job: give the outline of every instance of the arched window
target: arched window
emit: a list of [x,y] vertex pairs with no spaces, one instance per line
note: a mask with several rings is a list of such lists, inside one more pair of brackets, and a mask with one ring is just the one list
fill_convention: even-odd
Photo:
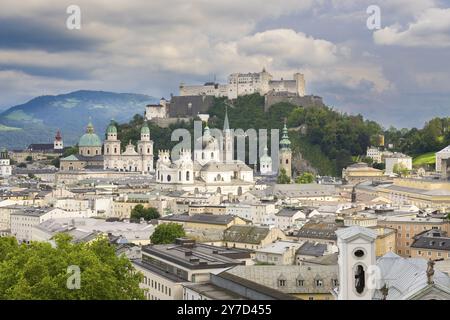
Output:
[[202,159],[205,159],[205,154],[206,153],[202,152]]
[[90,150],[88,148],[87,152],[88,156],[90,154]]
[[290,163],[289,162],[288,158],[287,160],[286,158],[286,164]]
[[189,181],[190,179],[190,172],[188,171],[186,171],[186,180]]
[[214,157],[214,152],[211,152],[211,159],[215,158]]
[[114,149],[114,153],[117,153],[117,148],[115,147]]
[[107,153],[109,153],[109,148],[107,148]]
[[171,175],[167,175],[167,181],[170,182],[171,180]]
[[181,171],[179,171],[178,174],[178,180],[181,181]]
[[358,294],[359,292],[359,294],[363,293],[365,286],[365,272],[363,266],[359,265],[358,265],[356,269],[355,276],[355,288]]

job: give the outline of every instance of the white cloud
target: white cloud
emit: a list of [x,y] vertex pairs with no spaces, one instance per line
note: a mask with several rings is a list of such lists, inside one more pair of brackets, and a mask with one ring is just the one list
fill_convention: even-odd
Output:
[[373,37],[376,44],[383,45],[393,45],[409,47],[421,47],[442,48],[450,46],[450,9],[430,8],[419,15],[416,21],[408,25],[406,29],[402,30],[401,26],[397,24],[390,26],[374,32]]

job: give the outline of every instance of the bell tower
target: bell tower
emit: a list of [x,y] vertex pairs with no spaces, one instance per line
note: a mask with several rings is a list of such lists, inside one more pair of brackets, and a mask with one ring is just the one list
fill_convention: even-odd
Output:
[[336,231],[338,248],[339,286],[338,300],[371,300],[373,296],[375,288],[375,283],[373,277],[376,266],[375,247],[375,241],[378,235],[374,230],[358,226],[350,226],[352,227],[343,228]]
[[288,130],[285,122],[284,127],[282,133],[282,138],[280,141],[279,166],[279,170],[283,169],[286,171],[286,175],[290,178],[292,178],[292,152],[290,147],[291,143],[289,139],[288,132]]

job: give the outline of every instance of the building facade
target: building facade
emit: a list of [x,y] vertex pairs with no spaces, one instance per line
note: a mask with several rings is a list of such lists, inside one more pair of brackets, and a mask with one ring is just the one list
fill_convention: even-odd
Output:
[[221,84],[214,82],[208,82],[203,85],[190,85],[180,84],[180,96],[191,96],[202,95],[220,97],[226,97],[230,99],[235,99],[239,96],[257,93],[264,95],[270,92],[285,92],[292,93],[298,96],[305,96],[305,82],[304,75],[300,73],[295,73],[292,80],[286,80],[282,79],[278,80],[272,80],[273,76],[264,69],[260,72],[254,73],[234,73],[228,76],[228,84]]

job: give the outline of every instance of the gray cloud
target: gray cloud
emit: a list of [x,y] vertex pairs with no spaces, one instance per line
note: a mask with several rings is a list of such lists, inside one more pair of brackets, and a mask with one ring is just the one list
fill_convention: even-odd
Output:
[[[308,92],[323,96],[328,103],[341,110],[363,114],[386,124],[409,125],[421,125],[424,118],[444,114],[450,98],[450,88],[446,87],[450,68],[445,48],[390,45],[374,43],[374,33],[366,28],[366,9],[369,4],[378,4],[382,11],[382,28],[388,28],[397,24],[404,26],[420,21],[420,15],[432,8],[445,8],[441,2],[430,0],[402,0],[300,1],[296,0],[276,1],[205,0],[191,1],[180,0],[160,1],[77,1],[82,13],[82,29],[75,31],[65,29],[66,8],[72,1],[61,0],[56,6],[53,1],[19,2],[12,0],[3,0],[4,4],[0,13],[0,106],[19,103],[38,95],[59,93],[81,89],[108,90],[122,92],[134,92],[166,97],[171,93],[177,94],[179,82],[202,83],[216,78],[224,82],[229,73],[241,71],[258,71],[264,66],[277,77],[291,77],[297,70],[306,74]],[[408,117],[400,116],[405,108],[417,115]]]

